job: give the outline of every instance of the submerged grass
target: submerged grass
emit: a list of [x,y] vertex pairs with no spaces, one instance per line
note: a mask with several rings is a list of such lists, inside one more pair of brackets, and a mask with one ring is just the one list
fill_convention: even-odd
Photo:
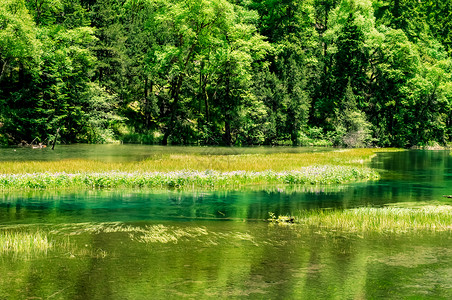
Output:
[[336,209],[306,210],[302,211],[294,218],[294,222],[303,226],[317,229],[321,231],[332,231],[364,233],[368,233],[372,232],[381,233],[389,232],[396,233],[402,233],[412,231],[426,230],[435,231],[452,231],[452,206],[448,205],[441,205],[435,206],[424,206],[417,208],[386,207],[380,208],[366,207],[342,210]]
[[83,160],[42,161],[20,162],[0,162],[0,190],[37,189],[141,187],[152,188],[174,188],[201,187],[220,188],[262,184],[338,184],[358,181],[375,180],[379,177],[376,172],[363,165],[375,155],[376,149],[342,149],[342,150],[306,153],[241,154],[237,155],[179,154],[157,155],[143,161],[134,162],[110,163],[97,161]]
[[212,231],[203,226],[179,226],[158,224],[141,226],[136,226],[119,222],[104,222],[102,223],[85,223],[67,224],[55,229],[51,231],[52,234],[59,235],[74,236],[100,234],[125,234],[121,237],[121,241],[125,243],[130,242],[135,242],[147,244],[159,243],[164,244],[171,243],[175,244],[186,241],[201,241],[203,237],[207,237],[207,243],[213,245],[218,245],[218,243],[227,241],[228,243],[240,241],[248,241],[256,245],[253,236],[247,233],[232,231],[224,232],[218,232]]
[[48,239],[47,235],[42,232],[38,231],[30,233],[31,232],[10,231],[6,230],[4,231],[0,231],[0,254],[14,253],[17,254],[30,254],[46,252],[51,249],[53,245]]

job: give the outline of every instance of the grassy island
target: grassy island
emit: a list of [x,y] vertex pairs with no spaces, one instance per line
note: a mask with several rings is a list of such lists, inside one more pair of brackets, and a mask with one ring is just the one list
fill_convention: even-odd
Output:
[[18,162],[0,162],[0,190],[86,188],[84,189],[101,188],[225,188],[247,185],[274,184],[340,184],[359,181],[376,180],[380,177],[377,172],[364,165],[375,155],[375,149],[340,149],[342,150],[316,152],[312,153],[280,153],[258,154],[217,155],[183,154],[179,155],[173,154],[154,156],[141,162],[133,162],[111,163],[87,160],[65,160],[48,162],[44,161]]

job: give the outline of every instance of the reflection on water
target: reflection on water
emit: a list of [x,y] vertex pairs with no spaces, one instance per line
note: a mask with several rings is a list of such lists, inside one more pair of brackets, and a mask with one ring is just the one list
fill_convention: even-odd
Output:
[[178,222],[147,222],[120,224],[108,224],[88,223],[53,227],[52,239],[70,239],[73,245],[61,251],[51,251],[28,260],[23,260],[11,257],[1,257],[0,272],[8,275],[0,277],[0,297],[23,299],[31,297],[47,298],[58,292],[58,299],[150,299],[179,298],[236,298],[295,299],[400,299],[408,296],[435,299],[450,299],[452,292],[451,286],[452,264],[451,235],[447,233],[425,235],[372,236],[341,235],[336,233],[318,233],[292,226],[274,226],[261,222],[212,222],[208,221]]
[[280,215],[291,214],[300,209],[323,207],[351,207],[402,202],[414,202],[447,201],[441,195],[452,194],[452,158],[447,151],[409,151],[400,153],[382,153],[372,162],[372,166],[382,170],[383,179],[379,182],[363,183],[337,187],[259,187],[235,191],[146,191],[142,190],[0,193],[0,230],[42,231],[55,246],[48,251],[25,257],[2,253],[0,260],[0,299],[48,298],[53,299],[124,299],[201,298],[316,299],[398,299],[403,298],[452,299],[452,264],[451,233],[422,233],[375,235],[342,234],[337,232],[317,232],[295,226],[277,226],[264,221],[270,212]]
[[289,214],[300,209],[323,207],[342,206],[341,196],[351,192],[350,187],[340,186],[317,188],[313,187],[299,188],[294,191],[289,187],[263,190],[219,191],[204,192],[196,191],[139,191],[129,190],[109,191],[57,192],[3,193],[0,199],[0,217],[3,224],[16,223],[27,223],[72,222],[75,217],[78,222],[93,222],[159,220],[191,220],[195,219],[242,220],[266,220],[269,216],[269,212],[273,212],[278,215]]
[[408,151],[396,153],[381,153],[373,160],[372,167],[380,169],[383,178],[369,189],[368,194],[374,198],[389,199],[385,202],[431,201],[441,200],[443,195],[447,195],[452,194],[452,156],[449,151]]

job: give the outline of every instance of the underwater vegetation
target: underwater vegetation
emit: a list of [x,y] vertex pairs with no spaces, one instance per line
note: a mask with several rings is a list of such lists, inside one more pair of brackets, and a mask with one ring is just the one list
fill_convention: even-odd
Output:
[[9,253],[13,253],[30,254],[38,252],[45,252],[50,249],[54,246],[52,242],[50,242],[46,234],[40,231],[30,232],[12,231],[6,230],[2,230],[0,233],[0,254]]

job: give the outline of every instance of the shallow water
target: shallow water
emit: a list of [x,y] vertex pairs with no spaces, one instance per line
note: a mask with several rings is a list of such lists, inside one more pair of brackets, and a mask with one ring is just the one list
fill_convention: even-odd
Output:
[[41,161],[56,161],[64,159],[87,159],[108,162],[115,162],[138,161],[164,154],[190,154],[213,155],[230,155],[245,154],[268,153],[299,153],[329,151],[334,149],[322,147],[268,147],[264,146],[260,147],[208,147],[166,146],[156,146],[129,144],[102,144],[98,145],[82,144],[75,144],[73,145],[57,145],[53,151],[51,147],[40,149],[33,149],[25,147],[7,148],[0,148],[0,161],[28,161],[32,160]]
[[[448,151],[408,151],[399,153],[381,153],[372,161],[371,166],[380,169],[383,177],[381,181],[332,187],[260,187],[235,191],[143,191],[139,190],[5,193],[0,194],[0,230],[35,232],[39,230],[47,234],[54,247],[45,252],[14,254],[0,253],[0,299],[93,299],[232,298],[283,299],[398,299],[403,298],[452,299],[452,234],[447,233],[371,234],[367,235],[317,232],[295,226],[279,226],[266,222],[269,211],[279,215],[293,214],[299,209],[326,207],[352,207],[402,202],[411,203],[451,203],[441,195],[452,194],[452,157]],[[140,154],[111,150],[112,156],[102,155],[103,159],[140,160],[164,147],[141,146]],[[83,158],[85,154],[66,145],[67,153],[60,147],[60,158],[49,152],[41,152],[36,159]],[[249,148],[242,150],[220,147],[221,151],[282,151],[277,148]],[[76,149],[86,148],[87,158],[96,159],[90,146],[78,145]],[[216,151],[211,149],[175,147],[177,151]],[[307,151],[303,149],[286,148],[292,151]],[[1,154],[12,149],[0,149]]]

